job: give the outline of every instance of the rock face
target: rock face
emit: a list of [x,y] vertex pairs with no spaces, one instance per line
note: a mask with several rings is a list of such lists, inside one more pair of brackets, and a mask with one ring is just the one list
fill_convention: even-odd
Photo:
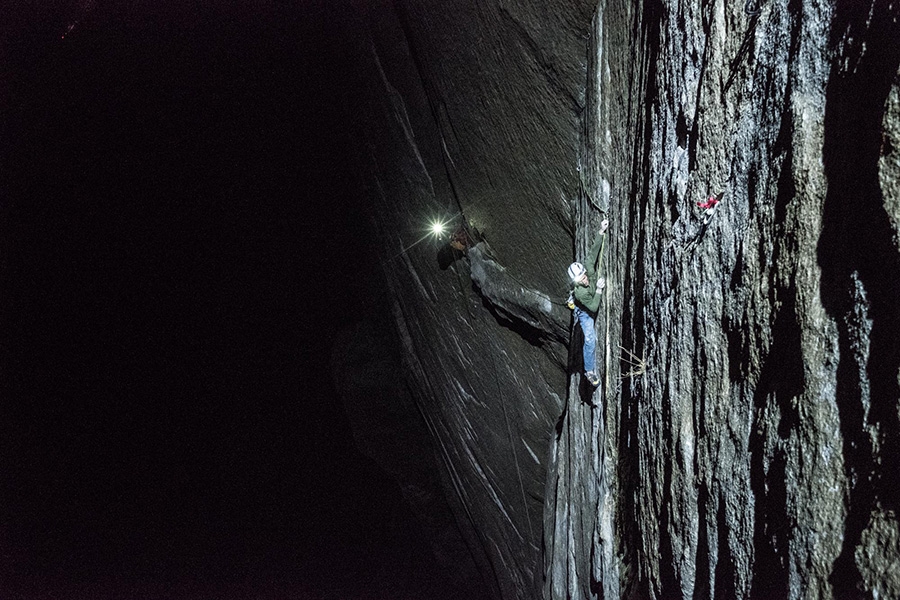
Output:
[[[485,586],[497,598],[900,598],[900,278],[900,4],[886,0],[702,2],[605,0],[590,2],[396,0],[369,3],[348,13],[359,80],[354,100],[360,167],[409,385],[430,435],[447,498]],[[593,392],[580,377],[580,342],[566,308],[565,266],[584,255],[605,215],[612,223],[603,261],[607,285],[597,322],[600,387]],[[428,223],[442,218],[456,234],[454,247],[427,236]],[[696,206],[714,194],[721,200],[712,210]]]

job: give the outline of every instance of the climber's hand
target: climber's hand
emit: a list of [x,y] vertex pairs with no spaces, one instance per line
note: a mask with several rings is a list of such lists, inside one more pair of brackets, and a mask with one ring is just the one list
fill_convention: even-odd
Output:
[[598,278],[596,286],[596,292],[598,293],[602,291],[605,286],[605,279],[601,277],[602,278]]
[[601,222],[599,234],[601,235],[605,234],[606,230],[607,230],[609,225],[609,219],[605,219]]

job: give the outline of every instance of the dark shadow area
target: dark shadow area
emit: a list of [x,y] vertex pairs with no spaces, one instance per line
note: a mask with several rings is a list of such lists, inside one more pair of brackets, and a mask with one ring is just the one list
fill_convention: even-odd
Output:
[[328,376],[329,344],[339,324],[368,309],[364,295],[336,292],[336,282],[350,271],[365,289],[365,273],[353,273],[367,240],[351,189],[353,165],[344,163],[343,101],[339,95],[342,73],[339,20],[328,3],[238,5],[112,2],[29,3],[7,12],[2,27],[0,249],[0,472],[0,597],[12,599],[229,598],[453,598],[433,584],[441,579],[416,523],[402,503],[399,486],[358,451]]
[[579,376],[579,395],[582,403],[591,407],[596,409],[597,405],[593,399],[594,394],[597,389],[583,376]]
[[437,257],[438,265],[441,270],[446,270],[457,261],[465,257],[465,253],[452,247],[448,243],[440,247],[437,253]]
[[567,414],[568,409],[568,405],[566,404],[555,425],[556,439],[557,443],[560,439],[565,425]]
[[[788,545],[793,525],[787,514],[786,450],[781,445],[801,423],[797,403],[806,386],[801,343],[801,330],[796,311],[796,289],[792,286],[783,289],[773,281],[769,290],[769,305],[778,308],[771,330],[771,343],[763,359],[753,399],[755,420],[749,441],[751,460],[751,489],[755,497],[754,518],[754,562],[750,593],[752,599],[759,600],[787,596],[789,592]],[[783,157],[775,201],[775,226],[783,230],[787,217],[787,206],[794,199],[796,192],[793,182],[793,157],[790,144],[790,115],[784,112],[774,153]],[[772,264],[783,262],[783,255],[793,255],[793,241],[780,236],[773,249]]]
[[[726,314],[724,318],[723,329],[726,336],[729,375],[730,381],[737,382],[744,380],[750,368],[747,349],[748,341],[747,327],[741,322],[746,319],[746,314],[736,315]],[[735,268],[732,272],[729,283],[729,293],[738,294],[744,284],[745,259],[742,253],[737,255]],[[701,419],[701,436],[705,435],[705,425]]]
[[725,512],[725,502],[720,500],[716,517],[718,537],[717,545],[719,552],[717,556],[714,598],[718,600],[728,600],[738,597],[735,589],[736,569],[733,559],[733,552],[728,540],[729,520]]
[[[840,58],[834,62],[826,94],[824,163],[828,185],[823,214],[823,229],[818,245],[818,262],[822,270],[822,303],[838,325],[840,358],[837,391],[847,481],[851,483],[843,549],[830,579],[839,597],[864,597],[854,553],[876,503],[895,511],[900,503],[900,472],[880,465],[896,465],[900,459],[900,425],[897,421],[896,402],[900,394],[897,375],[900,364],[900,302],[900,255],[878,182],[885,101],[900,64],[900,5],[883,0],[863,4],[846,0],[837,3],[831,42]],[[881,455],[877,457],[866,429],[874,425],[881,431]]]
[[710,587],[711,563],[709,543],[708,511],[710,499],[708,486],[702,482],[698,487],[698,540],[693,600],[700,600],[710,598]]
[[754,547],[755,561],[751,586],[751,598],[761,600],[788,595],[788,546],[793,525],[787,514],[786,450],[780,446],[801,423],[796,403],[805,388],[802,359],[800,329],[795,310],[795,293],[792,289],[785,292],[784,304],[776,317],[772,332],[773,341],[762,367],[754,398],[754,409],[757,415],[750,437],[749,448],[751,455],[751,487],[755,499],[754,522]]
[[[649,485],[661,489],[661,496],[654,493],[645,495],[649,497],[661,497],[659,509],[660,513],[659,534],[660,534],[659,561],[661,596],[677,596],[682,588],[675,566],[677,561],[671,533],[672,529],[671,511],[669,507],[673,501],[672,493],[673,461],[665,459],[663,469],[663,481],[654,483],[644,480],[642,485]],[[674,445],[672,437],[672,421],[671,398],[667,387],[663,392],[661,421],[660,426],[663,436],[659,446],[656,451],[665,453],[669,456],[676,455],[671,451]]]
[[[512,331],[532,346],[538,348],[543,348],[546,342],[552,340],[548,333],[514,317],[507,317],[505,313],[488,300],[478,294],[482,299],[482,305],[495,319],[499,325]],[[472,284],[476,294],[480,293]]]
[[438,264],[441,270],[445,270],[457,261],[466,257],[468,249],[476,244],[484,241],[484,237],[482,233],[472,226],[465,222],[465,218],[461,217],[464,223],[447,236],[447,243],[441,246],[437,253],[438,260]]
[[[644,2],[640,11],[635,10],[631,38],[641,40],[637,52],[638,64],[636,89],[643,90],[633,101],[644,102],[640,107],[629,107],[629,114],[639,115],[644,128],[636,134],[634,158],[631,165],[632,183],[629,192],[627,237],[624,251],[633,268],[625,269],[623,287],[622,328],[621,345],[638,356],[645,356],[647,330],[645,320],[644,290],[646,285],[645,260],[645,241],[638,233],[646,219],[646,207],[650,196],[649,157],[652,153],[652,132],[650,126],[654,108],[646,99],[657,97],[657,70],[662,8],[657,1]],[[641,479],[640,458],[637,452],[641,417],[639,409],[643,401],[641,377],[622,379],[619,398],[622,414],[620,426],[618,469],[621,489],[625,491],[620,497],[622,517],[616,523],[622,542],[623,563],[632,567],[623,586],[623,596],[630,598],[643,598],[666,591],[657,589],[657,582],[649,580],[648,573],[640,566],[658,559],[661,548],[645,547],[636,515],[640,513],[642,500],[654,496],[647,493],[636,493],[644,486],[656,486],[655,482]],[[676,211],[672,213],[673,220],[677,218]]]

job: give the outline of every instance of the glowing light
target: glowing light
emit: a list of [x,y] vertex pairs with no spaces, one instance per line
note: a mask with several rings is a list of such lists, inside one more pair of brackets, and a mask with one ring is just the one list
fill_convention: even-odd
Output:
[[447,231],[448,224],[462,213],[457,213],[447,218],[439,220],[432,220],[424,230],[419,230],[424,232],[420,238],[406,246],[395,255],[387,260],[391,261],[407,252],[408,250],[429,239],[437,239],[442,240],[442,237]]

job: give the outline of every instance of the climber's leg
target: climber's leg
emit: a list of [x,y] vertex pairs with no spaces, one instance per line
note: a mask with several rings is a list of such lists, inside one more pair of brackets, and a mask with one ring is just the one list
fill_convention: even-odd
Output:
[[587,312],[576,306],[575,315],[578,320],[584,335],[583,353],[584,367],[584,372],[594,371],[596,362],[596,358],[595,354],[597,341],[595,329],[595,323],[593,317]]

